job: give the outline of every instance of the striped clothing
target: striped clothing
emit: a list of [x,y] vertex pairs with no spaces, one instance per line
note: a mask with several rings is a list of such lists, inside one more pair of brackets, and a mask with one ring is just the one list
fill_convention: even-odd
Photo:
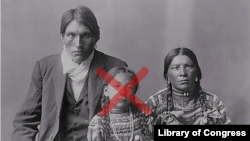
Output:
[[[101,140],[110,141],[118,141],[118,140],[115,136],[115,135],[111,126],[111,123],[109,115],[102,117],[98,114],[94,116],[89,125],[87,137],[88,141],[97,141]],[[153,139],[153,134],[149,132],[148,128],[147,119],[145,115],[136,107],[131,104],[131,110],[133,114],[133,121],[134,125],[133,134],[133,141],[152,141]],[[127,108],[126,110],[118,112],[113,112],[113,110],[111,111],[112,117],[114,123],[113,127],[116,129],[116,133],[119,139],[123,141],[129,141],[131,135],[130,126],[130,120],[129,111]]]
[[[161,90],[155,94],[151,96],[150,97],[146,102],[146,104],[152,108],[151,120],[151,124],[153,125],[160,124],[166,124],[189,125],[217,125],[215,124],[223,125],[230,124],[231,122],[226,109],[222,102],[218,100],[218,98],[216,95],[202,89],[198,91],[199,95],[199,96],[196,101],[190,101],[193,102],[193,103],[186,107],[183,107],[173,100],[172,95],[168,93],[168,88]],[[177,117],[173,114],[178,112],[180,111],[184,112],[181,116]]]

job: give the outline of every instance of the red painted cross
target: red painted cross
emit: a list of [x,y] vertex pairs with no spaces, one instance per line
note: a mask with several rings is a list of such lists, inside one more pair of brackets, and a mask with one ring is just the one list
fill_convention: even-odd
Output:
[[[149,72],[147,68],[145,67],[143,67],[128,83],[131,83],[131,89],[131,90],[125,87],[127,86],[124,86],[107,72],[102,68],[99,68],[96,70],[97,74],[108,83],[107,80],[105,80],[105,76],[98,73],[102,71],[106,73],[106,75],[110,75],[106,78],[112,78],[113,82],[109,82],[109,86],[110,85],[119,92],[104,106],[103,107],[99,112],[100,116],[105,117],[118,103],[122,100],[117,100],[120,94],[125,97],[139,109],[144,113],[147,115],[149,115],[152,113],[152,109],[135,95],[136,94],[130,93],[132,94],[135,96],[133,97],[126,97],[128,93],[132,92],[131,91],[148,73]],[[118,84],[122,86],[122,88],[120,89],[116,88],[114,85],[114,84]],[[137,83],[132,83],[130,82],[136,82],[136,78],[138,80]],[[110,104],[110,102],[111,100],[113,104]],[[135,102],[136,101],[138,102]],[[107,109],[109,110],[106,110]]]

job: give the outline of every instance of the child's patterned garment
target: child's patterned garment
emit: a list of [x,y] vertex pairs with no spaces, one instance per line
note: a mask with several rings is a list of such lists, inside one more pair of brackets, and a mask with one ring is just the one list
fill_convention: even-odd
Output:
[[94,116],[89,125],[87,137],[88,141],[137,141],[152,141],[153,139],[153,134],[149,133],[147,121],[145,114],[132,104],[127,108],[122,110],[118,109],[120,110],[113,109],[107,116],[103,117],[100,116],[99,113],[95,116]]
[[161,124],[184,125],[182,124],[189,125],[223,125],[230,124],[231,122],[230,118],[228,116],[227,111],[222,102],[218,100],[217,96],[213,94],[202,89],[198,91],[199,95],[199,97],[195,100],[190,100],[189,104],[185,107],[181,107],[173,98],[171,94],[170,95],[167,88],[166,88],[153,95],[147,100],[146,104],[152,108],[152,112],[150,120],[151,126]]

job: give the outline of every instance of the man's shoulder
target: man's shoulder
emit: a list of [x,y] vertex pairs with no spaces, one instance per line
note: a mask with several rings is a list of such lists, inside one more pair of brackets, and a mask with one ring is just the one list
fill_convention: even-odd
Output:
[[126,62],[116,57],[108,55],[102,52],[96,50],[96,57],[97,55],[100,59],[101,57],[101,59],[105,65],[127,65]]
[[59,52],[58,54],[50,55],[43,58],[37,61],[41,69],[44,69],[53,68],[59,64],[57,63],[61,63],[61,55]]
[[43,58],[39,60],[39,62],[44,63],[46,62],[57,61],[61,58],[61,54],[59,53],[57,54],[55,54],[44,57]]
[[98,56],[105,60],[106,61],[120,62],[125,62],[120,59],[116,57],[108,55],[100,51],[96,50],[96,52],[95,52],[97,56]]
[[61,60],[61,54],[59,53],[57,54],[55,54],[44,57],[38,61],[39,63],[45,65],[52,64]]

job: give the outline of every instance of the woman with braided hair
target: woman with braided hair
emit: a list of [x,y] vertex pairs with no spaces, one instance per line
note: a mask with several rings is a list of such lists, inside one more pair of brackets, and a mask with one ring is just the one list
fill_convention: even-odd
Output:
[[[103,83],[103,89],[101,90],[102,96],[102,101],[101,101],[103,109],[96,115],[92,119],[89,125],[88,129],[88,133],[87,137],[88,141],[153,141],[153,134],[149,132],[147,121],[147,116],[134,105],[130,101],[134,100],[134,96],[138,89],[138,79],[135,74],[133,70],[132,70],[127,67],[123,66],[124,67],[113,67],[105,76]],[[122,89],[124,85],[128,89]],[[126,98],[122,95],[127,93]],[[116,101],[120,102],[116,106]],[[138,104],[137,106],[142,106],[142,104]],[[110,107],[114,107],[111,111]],[[107,109],[105,104],[108,104]],[[132,92],[128,92],[129,89]]]
[[161,124],[166,125],[224,125],[232,123],[228,116],[227,111],[222,102],[218,100],[217,96],[205,90],[200,86],[200,82],[202,75],[197,59],[195,55],[190,49],[186,48],[175,48],[168,53],[165,59],[164,64],[164,71],[163,75],[167,82],[167,88],[164,89],[151,96],[146,102],[148,106],[152,107],[152,113],[150,119],[150,123],[152,126]]

